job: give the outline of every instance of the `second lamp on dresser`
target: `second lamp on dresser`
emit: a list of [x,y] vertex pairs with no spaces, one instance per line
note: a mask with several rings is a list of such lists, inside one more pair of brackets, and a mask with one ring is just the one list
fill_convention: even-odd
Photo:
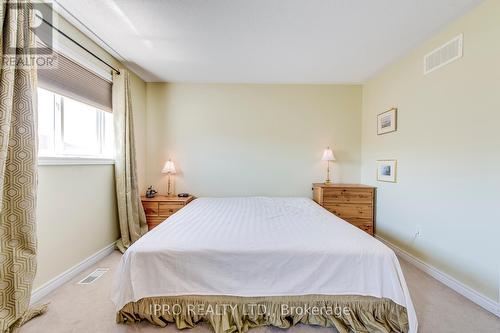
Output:
[[372,235],[374,234],[375,222],[375,187],[357,184],[332,184],[318,183],[313,185],[313,199],[319,204],[332,213],[357,227]]

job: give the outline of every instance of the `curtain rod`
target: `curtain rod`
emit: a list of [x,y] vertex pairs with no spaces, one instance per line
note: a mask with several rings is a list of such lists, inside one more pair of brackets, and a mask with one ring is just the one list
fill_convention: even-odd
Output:
[[118,74],[120,74],[120,71],[108,63],[92,52],[75,40],[59,29],[54,26],[49,22],[42,17],[38,15],[36,15],[36,16],[49,26],[60,34],[62,35],[75,44],[88,53],[105,65]]

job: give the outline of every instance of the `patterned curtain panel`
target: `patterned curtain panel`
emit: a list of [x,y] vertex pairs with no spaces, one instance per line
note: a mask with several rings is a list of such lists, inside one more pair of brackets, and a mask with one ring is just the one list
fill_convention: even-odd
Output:
[[[36,246],[35,213],[37,182],[37,131],[34,99],[36,76],[35,68],[24,60],[30,55],[34,42],[34,36],[29,28],[33,18],[33,11],[29,2],[4,1],[0,12],[2,63],[0,67],[0,219],[0,332],[9,332],[45,310],[44,306],[29,310],[32,285],[36,270]],[[16,60],[7,64],[6,60]]]
[[121,238],[117,243],[117,247],[123,253],[133,243],[147,232],[147,226],[145,214],[142,207],[138,186],[135,153],[133,119],[129,75],[127,69],[120,69],[120,74],[113,73],[113,86],[112,97],[115,139],[115,177],[117,200],[119,223]]

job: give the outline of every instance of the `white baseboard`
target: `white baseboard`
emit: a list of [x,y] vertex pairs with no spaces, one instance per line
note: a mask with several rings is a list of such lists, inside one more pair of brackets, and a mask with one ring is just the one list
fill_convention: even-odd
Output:
[[379,236],[374,236],[389,247],[400,257],[404,260],[415,266],[432,277],[455,291],[490,312],[499,317],[500,317],[500,303],[493,300],[479,293],[457,280],[436,268],[426,263]]
[[91,267],[104,258],[110,254],[115,250],[115,241],[113,243],[105,247],[59,275],[50,280],[32,292],[30,304],[34,304],[38,302],[43,298],[72,279],[85,270]]

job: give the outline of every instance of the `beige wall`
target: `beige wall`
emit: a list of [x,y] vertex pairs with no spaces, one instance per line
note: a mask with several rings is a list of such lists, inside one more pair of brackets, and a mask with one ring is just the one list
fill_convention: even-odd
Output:
[[[377,234],[401,247],[425,262],[430,264],[494,300],[498,300],[499,291],[500,217],[500,129],[500,1],[489,0],[450,26],[400,61],[385,70],[367,83],[363,90],[362,145],[362,182],[378,186]],[[460,33],[464,33],[464,54],[463,58],[428,75],[423,75],[423,55]],[[376,115],[393,106],[399,107],[397,132],[380,136],[376,136]],[[375,182],[376,159],[398,159],[398,182],[394,184]],[[422,237],[412,239],[419,225]]]
[[[39,166],[39,182],[37,212],[38,260],[37,274],[34,284],[35,289],[115,241],[118,237],[117,219],[114,183],[114,165],[84,165],[82,166]],[[146,85],[140,78],[132,74],[131,81],[135,127],[139,184],[141,191],[145,184],[146,160],[146,118],[145,105]],[[82,33],[62,19],[58,21],[61,29],[101,57],[115,66],[120,66],[119,62],[86,37]],[[89,61],[99,67],[100,64],[64,38],[60,38],[60,41]]]
[[338,160],[334,166],[334,181],[358,182],[360,174],[360,139],[361,87],[354,85],[299,85],[191,84],[147,84],[148,161],[147,166],[148,184],[154,184],[160,192],[166,192],[166,179],[160,172],[166,159],[170,156],[176,163],[179,173],[176,177],[177,192],[186,191],[198,196],[272,195],[277,196],[311,196],[311,182],[324,181],[326,165],[320,161],[323,149],[331,144]]
[[39,177],[37,211],[38,259],[38,268],[34,286],[36,288],[113,242],[118,238],[117,220],[113,165],[85,165],[81,166],[39,166]]

